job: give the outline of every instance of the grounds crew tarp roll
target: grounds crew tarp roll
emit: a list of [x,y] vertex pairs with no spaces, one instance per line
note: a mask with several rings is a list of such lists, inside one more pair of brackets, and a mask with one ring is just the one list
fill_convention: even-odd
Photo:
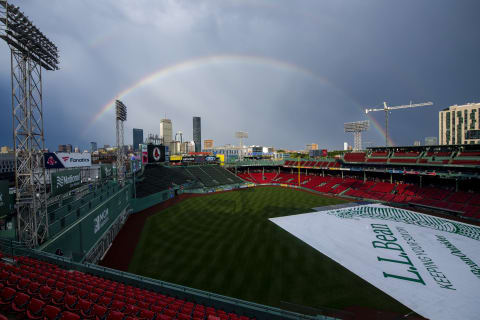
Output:
[[52,195],[56,195],[67,192],[72,189],[81,184],[81,169],[73,169],[71,170],[66,170],[54,173],[51,174],[51,179]]
[[480,309],[480,228],[475,226],[401,209],[375,204],[275,218],[271,219],[274,223],[329,257],[421,315],[430,319],[479,319]]

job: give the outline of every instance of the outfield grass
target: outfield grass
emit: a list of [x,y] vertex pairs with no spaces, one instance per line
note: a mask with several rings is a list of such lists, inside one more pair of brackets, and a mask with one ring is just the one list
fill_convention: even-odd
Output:
[[343,201],[292,189],[273,187],[261,187],[188,199],[148,218],[129,268],[130,272],[191,287],[264,304],[285,308],[282,301],[313,307],[326,307],[340,309],[355,305],[406,313],[408,309],[376,288],[268,220],[269,218],[309,212],[312,207],[341,203]]

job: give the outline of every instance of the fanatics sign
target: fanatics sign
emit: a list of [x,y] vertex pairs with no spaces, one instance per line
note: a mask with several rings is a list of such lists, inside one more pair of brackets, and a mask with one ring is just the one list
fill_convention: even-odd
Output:
[[480,227],[378,204],[372,204],[269,219],[282,228],[340,264],[424,317],[431,319],[479,319],[480,265]]
[[91,153],[45,153],[44,156],[45,169],[62,168],[68,168],[87,167],[91,166]]

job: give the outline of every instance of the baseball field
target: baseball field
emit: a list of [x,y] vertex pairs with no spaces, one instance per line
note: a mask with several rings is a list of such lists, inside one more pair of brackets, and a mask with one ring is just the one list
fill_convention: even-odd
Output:
[[289,303],[310,307],[343,309],[353,306],[362,306],[379,310],[398,312],[408,312],[407,308],[389,296],[268,220],[270,218],[309,212],[315,207],[341,203],[345,201],[298,190],[275,187],[262,187],[189,198],[151,215],[146,220],[128,269],[133,273],[220,294],[287,309]]

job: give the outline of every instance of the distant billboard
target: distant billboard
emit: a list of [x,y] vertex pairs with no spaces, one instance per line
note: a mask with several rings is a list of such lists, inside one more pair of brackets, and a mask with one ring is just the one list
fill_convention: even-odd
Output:
[[148,162],[148,150],[147,145],[143,144],[142,145],[141,143],[140,148],[142,155],[142,162],[143,164],[147,164]]
[[44,153],[44,160],[45,168],[48,169],[71,168],[86,167],[91,167],[91,153]]
[[148,163],[154,163],[165,162],[168,150],[165,146],[159,145],[147,145],[148,159]]
[[327,157],[328,155],[327,149],[322,149],[322,157]]
[[52,195],[56,195],[64,193],[72,189],[81,184],[81,173],[80,169],[73,169],[71,170],[66,170],[58,172],[52,173],[51,178],[51,189]]

